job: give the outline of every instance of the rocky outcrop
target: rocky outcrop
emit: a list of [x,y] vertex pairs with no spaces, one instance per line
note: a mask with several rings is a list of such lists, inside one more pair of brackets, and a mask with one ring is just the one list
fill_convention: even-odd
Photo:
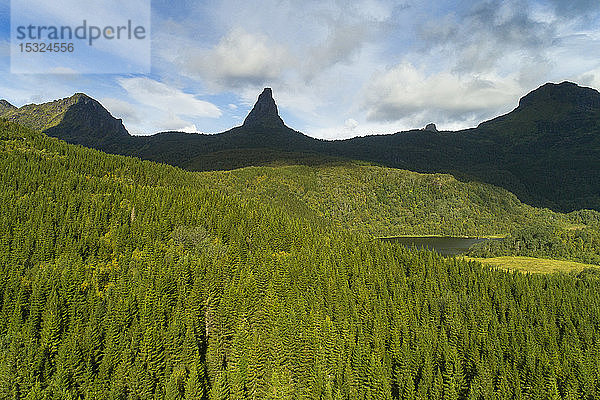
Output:
[[426,131],[434,132],[438,132],[438,130],[435,124],[433,123],[428,123],[424,129]]

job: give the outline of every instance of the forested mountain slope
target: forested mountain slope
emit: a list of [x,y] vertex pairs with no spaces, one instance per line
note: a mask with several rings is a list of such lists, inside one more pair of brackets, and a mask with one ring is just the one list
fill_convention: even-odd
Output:
[[232,171],[204,173],[205,178],[213,180],[212,186],[224,192],[270,202],[302,217],[316,215],[332,222],[337,229],[362,233],[372,237],[384,237],[406,235],[495,236],[504,239],[483,243],[471,254],[481,256],[529,256],[576,261],[600,265],[600,211],[585,210],[564,214],[529,206],[519,201],[515,195],[495,186],[474,182],[460,182],[450,175],[440,174],[423,174],[354,162],[338,162],[334,164],[314,166],[251,167]]
[[291,211],[297,209],[304,213],[314,213],[334,222],[339,229],[356,231],[373,236],[420,235],[501,236],[511,233],[524,226],[546,226],[565,229],[584,226],[578,221],[574,220],[567,215],[532,207],[520,202],[515,195],[495,186],[474,182],[461,182],[446,174],[424,174],[355,162],[339,163],[330,165],[309,167],[305,166],[253,167],[224,172],[213,172],[203,175],[214,180],[214,187],[226,192],[265,201],[269,199]]
[[73,146],[3,121],[0,126],[0,225],[0,391],[3,398],[167,399],[286,398],[353,399],[600,398],[600,278],[592,271],[576,275],[535,276],[491,270],[477,263],[442,258],[430,252],[408,251],[394,244],[371,241],[359,231],[348,233],[316,214],[284,206],[286,202],[238,192],[228,192],[215,185],[215,177]]

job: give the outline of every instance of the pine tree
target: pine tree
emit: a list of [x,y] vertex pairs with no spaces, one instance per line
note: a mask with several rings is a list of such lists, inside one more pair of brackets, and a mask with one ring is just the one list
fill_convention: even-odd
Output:
[[194,365],[190,370],[188,378],[186,382],[184,391],[186,400],[199,399],[204,399],[205,395],[205,388],[203,380],[198,372],[198,368]]
[[181,400],[184,398],[187,375],[187,372],[185,368],[180,367],[175,369],[174,369],[169,378],[166,385],[165,400]]
[[52,363],[58,352],[60,344],[61,334],[61,320],[60,307],[58,303],[58,296],[54,290],[48,299],[45,311],[42,318],[41,337],[41,341],[50,358]]

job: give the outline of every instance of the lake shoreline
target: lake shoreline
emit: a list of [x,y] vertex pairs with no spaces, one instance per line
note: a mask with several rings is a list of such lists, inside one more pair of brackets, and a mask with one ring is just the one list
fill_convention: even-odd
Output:
[[501,240],[501,238],[479,237],[455,236],[397,236],[385,238],[379,238],[378,241],[394,242],[402,245],[408,248],[424,248],[435,251],[444,256],[451,256],[468,253],[473,245],[488,241]]
[[503,239],[509,236],[507,234],[489,235],[468,236],[458,235],[437,235],[433,234],[425,235],[414,235],[406,234],[408,235],[403,235],[383,236],[373,237],[373,240],[380,240],[402,238],[438,238],[442,239],[447,238],[473,239]]

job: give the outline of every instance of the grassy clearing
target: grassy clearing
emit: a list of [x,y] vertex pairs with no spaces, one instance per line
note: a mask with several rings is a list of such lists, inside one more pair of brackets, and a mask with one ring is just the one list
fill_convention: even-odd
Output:
[[515,270],[523,272],[548,274],[547,273],[565,272],[565,273],[582,271],[587,268],[598,268],[598,265],[587,264],[570,261],[547,259],[527,257],[507,256],[502,257],[486,258],[481,258],[465,257],[466,259],[478,261],[484,264],[507,269],[512,271]]

